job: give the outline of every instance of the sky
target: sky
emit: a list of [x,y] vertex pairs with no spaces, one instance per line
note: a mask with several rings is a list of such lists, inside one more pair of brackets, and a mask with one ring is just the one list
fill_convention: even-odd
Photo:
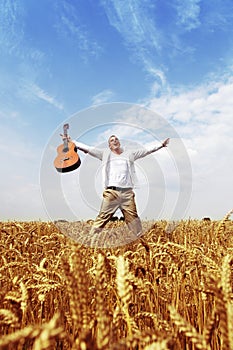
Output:
[[170,137],[169,147],[137,162],[137,170],[141,184],[135,191],[139,213],[142,218],[171,220],[209,217],[214,220],[222,219],[233,207],[232,175],[233,163],[233,97],[233,4],[231,0],[163,0],[56,0],[0,0],[0,121],[2,166],[0,187],[1,203],[0,220],[54,220],[60,218],[71,220],[93,219],[97,215],[101,200],[101,164],[84,154],[79,154],[82,166],[68,174],[59,174],[53,165],[64,124],[68,122],[72,138],[92,146],[107,147],[106,139],[113,133],[117,133],[125,147],[146,147],[156,143],[158,147],[165,138]]

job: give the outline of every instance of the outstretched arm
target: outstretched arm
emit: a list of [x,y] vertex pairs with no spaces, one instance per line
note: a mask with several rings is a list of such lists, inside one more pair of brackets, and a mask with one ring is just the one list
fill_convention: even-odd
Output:
[[165,147],[167,147],[168,144],[170,139],[169,138],[167,139],[166,140],[162,142],[161,146],[157,147],[153,147],[149,149],[147,149],[145,148],[134,151],[133,154],[134,160],[145,157],[150,154],[154,152],[156,152],[162,148]]
[[69,137],[63,136],[65,135],[60,134],[60,135],[63,139],[63,140],[67,139],[69,141],[74,143],[77,149],[85,153],[87,153],[94,157],[99,159],[102,160],[103,152],[103,150],[101,149],[96,148],[77,141],[75,140],[73,140]]
[[89,151],[91,147],[82,143],[78,142],[74,140],[72,140],[70,136],[65,136],[67,135],[60,134],[60,137],[61,135],[63,141],[66,140],[69,142],[73,142],[77,148],[78,149],[84,152],[85,153],[89,153]]
[[76,145],[77,149],[83,151],[81,152],[87,153],[92,156],[99,159],[100,160],[102,160],[103,156],[103,149],[99,149],[91,146],[89,146],[83,143],[73,140],[74,144]]
[[167,139],[162,142],[161,146],[157,147],[153,147],[149,149],[140,149],[132,153],[134,153],[134,160],[145,157],[146,156],[161,149],[165,147],[167,147],[168,144],[170,140],[168,137]]
[[76,146],[78,150],[80,150],[85,153],[89,153],[90,149],[90,147],[82,143],[78,142],[74,140],[72,141]]

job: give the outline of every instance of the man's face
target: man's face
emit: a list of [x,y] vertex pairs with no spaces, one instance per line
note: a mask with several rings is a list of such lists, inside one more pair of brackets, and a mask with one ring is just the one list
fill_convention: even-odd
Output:
[[109,140],[109,148],[112,150],[116,150],[120,149],[120,143],[119,139],[115,136],[111,136]]

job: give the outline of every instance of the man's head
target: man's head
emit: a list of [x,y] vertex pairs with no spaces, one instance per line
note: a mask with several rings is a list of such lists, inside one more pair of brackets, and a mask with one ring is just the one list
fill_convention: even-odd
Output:
[[120,142],[116,135],[111,135],[108,140],[109,146],[109,147],[111,150],[112,151],[117,153],[121,152],[120,143]]

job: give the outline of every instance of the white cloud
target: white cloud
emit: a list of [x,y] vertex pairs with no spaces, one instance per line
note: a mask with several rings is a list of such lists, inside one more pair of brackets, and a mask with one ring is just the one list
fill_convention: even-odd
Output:
[[223,81],[213,81],[208,84],[200,86],[185,92],[175,93],[148,101],[148,107],[154,111],[161,114],[165,118],[173,125],[185,144],[188,153],[192,164],[193,174],[193,186],[192,203],[190,207],[190,215],[199,217],[207,215],[219,218],[229,211],[233,205],[232,196],[229,192],[232,188],[233,150],[233,144],[232,140],[233,130],[233,121],[232,117],[233,103],[232,97],[233,93],[233,81],[231,77]]

